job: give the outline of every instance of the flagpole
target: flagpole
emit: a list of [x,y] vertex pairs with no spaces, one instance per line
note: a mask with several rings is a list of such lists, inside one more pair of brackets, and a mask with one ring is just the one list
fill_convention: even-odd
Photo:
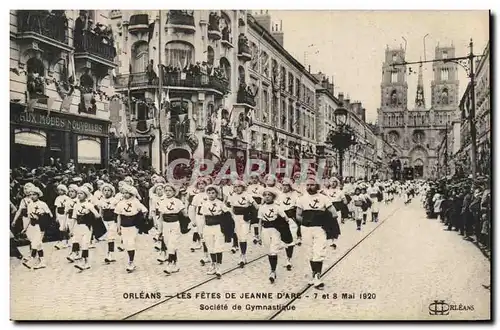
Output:
[[162,106],[163,79],[163,74],[161,56],[161,52],[162,46],[161,42],[162,28],[162,12],[160,8],[159,13],[159,36],[158,41],[159,39],[158,52],[158,64],[159,62],[158,69],[159,82],[158,95],[159,104],[158,115],[158,119],[159,151],[160,173],[163,177],[163,160],[162,139],[162,126],[160,122],[161,119],[160,112],[164,110]]

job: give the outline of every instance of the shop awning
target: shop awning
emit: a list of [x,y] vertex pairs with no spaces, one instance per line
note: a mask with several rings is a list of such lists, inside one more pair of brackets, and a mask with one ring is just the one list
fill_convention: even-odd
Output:
[[19,144],[30,146],[39,147],[47,147],[47,142],[46,135],[43,131],[35,130],[24,131],[16,129],[14,133],[14,143]]
[[101,145],[99,141],[92,139],[82,139],[78,141],[77,151],[78,149],[78,164],[101,164]]

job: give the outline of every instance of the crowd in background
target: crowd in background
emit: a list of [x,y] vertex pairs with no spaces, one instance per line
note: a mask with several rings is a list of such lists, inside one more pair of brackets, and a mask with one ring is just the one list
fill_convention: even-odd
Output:
[[491,183],[489,177],[479,177],[474,180],[470,177],[468,178],[444,178],[438,181],[428,184],[425,197],[424,204],[428,217],[432,219],[438,218],[444,225],[448,231],[455,231],[467,241],[476,243],[486,255],[491,256],[491,222],[492,218],[491,197]]

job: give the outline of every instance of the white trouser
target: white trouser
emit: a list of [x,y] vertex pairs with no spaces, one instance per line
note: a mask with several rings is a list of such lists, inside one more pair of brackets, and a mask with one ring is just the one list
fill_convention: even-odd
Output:
[[355,206],[353,205],[352,211],[352,215],[354,220],[363,220],[363,214],[366,214],[366,212],[363,212],[362,208],[357,206]]
[[323,261],[326,256],[327,239],[326,232],[320,227],[308,227],[302,226],[301,229],[303,238],[302,242],[310,252],[310,260],[316,262]]
[[34,225],[34,226],[30,224],[27,229],[26,233],[27,237],[31,244],[31,248],[37,250],[41,250],[42,248],[42,244],[43,234],[38,224]]
[[173,253],[177,250],[179,243],[179,239],[181,235],[180,229],[180,225],[178,221],[174,222],[167,222],[163,221],[163,230],[162,228],[163,239],[167,248],[167,251],[169,251],[169,254],[175,254]]
[[90,244],[91,236],[91,231],[89,227],[87,225],[83,224],[77,224],[74,226],[73,237],[73,242],[79,244],[81,250],[88,250]]
[[293,241],[289,245],[289,246],[294,245],[298,238],[297,235],[298,226],[296,222],[293,220],[291,220],[288,222],[289,226],[292,236]]
[[196,227],[197,231],[201,237],[201,240],[204,241],[204,235],[205,219],[203,215],[195,214]]
[[107,242],[108,241],[112,241],[116,240],[118,236],[117,233],[117,223],[114,221],[103,221],[104,224],[107,230],[106,235]]
[[22,226],[23,229],[26,228],[26,225],[27,227],[30,221],[28,217],[22,217],[22,224],[23,228]]
[[376,198],[371,198],[372,205],[371,206],[371,212],[374,213],[378,213],[379,211],[380,206],[379,203],[378,199],[375,197]]
[[244,216],[242,215],[234,215],[233,217],[235,224],[235,231],[237,235],[239,243],[240,242],[247,242],[247,241],[251,236],[251,228],[250,222],[246,222],[243,220]]
[[123,246],[126,251],[132,251],[136,249],[136,238],[138,234],[138,230],[136,226],[124,227],[122,225],[121,230],[122,238],[123,242]]
[[160,216],[158,215],[154,215],[153,218],[153,220],[155,228],[159,228],[160,218]]
[[208,253],[216,253],[223,252],[225,245],[225,239],[223,234],[222,234],[220,225],[213,225],[211,226],[204,226],[203,231],[203,238],[207,248]]
[[67,230],[67,217],[64,213],[63,215],[56,213],[56,221],[57,221],[59,225],[59,229],[60,231],[64,231]]
[[277,255],[277,254],[282,246],[282,242],[280,236],[280,232],[274,228],[262,228],[262,234],[261,232],[262,240],[263,244],[268,248],[268,255]]

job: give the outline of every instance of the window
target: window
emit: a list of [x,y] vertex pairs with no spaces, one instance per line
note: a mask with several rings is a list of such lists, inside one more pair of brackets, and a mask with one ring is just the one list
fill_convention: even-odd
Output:
[[262,151],[267,151],[268,147],[267,134],[263,134],[262,139]]
[[269,111],[268,96],[268,92],[267,90],[263,90],[262,98],[263,96],[262,104],[263,116],[262,120],[264,123],[268,123],[269,119]]
[[295,126],[294,133],[302,135],[303,133],[301,129],[302,129],[301,124],[302,120],[300,110],[298,107],[295,110]]
[[212,66],[214,63],[214,51],[212,47],[208,46],[207,51],[207,61],[208,65]]
[[272,105],[272,110],[271,108],[272,114],[272,125],[277,128],[279,120],[278,119],[279,111],[278,98],[275,96],[273,96]]
[[397,83],[398,79],[398,72],[396,71],[392,71],[391,74],[391,83]]
[[445,81],[448,80],[449,76],[449,73],[448,68],[442,68],[441,71],[441,80]]
[[289,100],[288,111],[288,126],[289,124],[288,131],[291,133],[295,132],[294,131],[294,114],[293,101],[291,100]]
[[135,73],[146,72],[147,67],[149,62],[149,47],[148,43],[144,42],[138,42],[133,46],[132,55],[132,59],[133,63],[132,64],[133,72]]
[[287,114],[287,110],[286,101],[284,100],[282,101],[281,110],[281,119],[280,128],[284,129],[286,128]]
[[257,140],[257,135],[255,131],[251,131],[251,142],[255,147],[255,143]]
[[397,60],[397,53],[394,53],[392,56],[392,62],[396,62]]
[[288,92],[293,95],[294,87],[294,78],[292,73],[289,73],[288,78]]
[[285,67],[282,66],[281,69],[281,86],[282,90],[285,90],[286,88],[286,71]]
[[165,53],[166,63],[165,61],[166,66],[172,66],[175,68],[184,68],[190,64],[194,64],[194,48],[191,44],[177,41],[173,41],[168,43],[165,48]]
[[231,85],[231,67],[229,61],[225,58],[224,57],[220,59],[220,67],[225,75],[225,76]]
[[300,81],[297,77],[295,80],[295,86],[296,88],[295,95],[298,99],[300,96]]
[[442,59],[447,59],[448,58],[448,54],[447,51],[443,51],[442,54]]

